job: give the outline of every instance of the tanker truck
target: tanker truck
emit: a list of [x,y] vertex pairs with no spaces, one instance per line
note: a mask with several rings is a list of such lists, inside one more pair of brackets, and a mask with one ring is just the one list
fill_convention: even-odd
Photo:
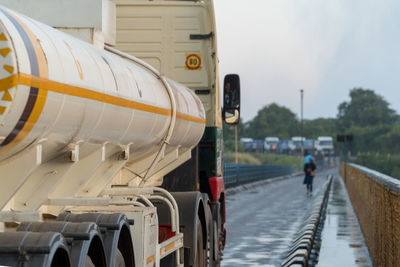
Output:
[[239,76],[235,74],[225,76],[222,100],[219,82],[214,11],[212,0],[194,1],[104,0],[0,0],[0,206],[0,265],[5,266],[200,266],[220,266],[226,238],[225,221],[225,193],[222,156],[223,152],[222,123],[236,124],[240,115],[240,87]]

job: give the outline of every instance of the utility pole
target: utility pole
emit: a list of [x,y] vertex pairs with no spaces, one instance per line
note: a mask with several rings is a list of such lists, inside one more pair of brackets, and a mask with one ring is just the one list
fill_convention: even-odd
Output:
[[235,125],[235,163],[238,164],[238,125]]
[[303,131],[303,98],[304,90],[302,89],[300,89],[301,97],[301,157],[304,157],[304,148]]

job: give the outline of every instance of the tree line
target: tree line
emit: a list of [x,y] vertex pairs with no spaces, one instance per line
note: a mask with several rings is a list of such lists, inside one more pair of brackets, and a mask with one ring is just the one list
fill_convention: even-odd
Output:
[[[396,154],[400,155],[400,116],[390,106],[390,105],[381,95],[377,94],[371,89],[353,88],[349,93],[350,101],[341,103],[338,107],[337,117],[333,118],[320,118],[303,121],[303,136],[309,139],[315,139],[319,136],[331,136],[335,138],[337,134],[352,134],[354,138],[352,143],[348,144],[348,149],[354,157],[361,164],[372,166],[379,168],[375,163],[380,156],[391,157],[397,158]],[[275,136],[281,139],[289,139],[293,136],[301,136],[301,122],[297,115],[289,109],[276,103],[272,103],[263,107],[252,120],[245,123],[241,120],[237,126],[239,138],[243,137],[247,137],[255,139],[263,139],[268,136]],[[233,151],[234,145],[234,126],[224,125],[224,131],[225,149],[229,151]],[[400,176],[400,171],[393,173],[395,166],[391,167],[385,165],[385,174]],[[339,154],[343,148],[343,144],[334,144]]]

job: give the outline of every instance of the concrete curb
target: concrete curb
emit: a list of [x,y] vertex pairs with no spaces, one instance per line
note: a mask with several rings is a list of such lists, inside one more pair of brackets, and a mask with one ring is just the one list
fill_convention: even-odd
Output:
[[308,266],[308,262],[313,246],[317,231],[319,227],[322,212],[326,206],[329,194],[329,190],[331,185],[333,176],[331,174],[328,180],[325,184],[323,190],[323,194],[319,196],[315,199],[311,209],[311,211],[305,221],[301,226],[287,253],[287,256],[284,261],[282,265],[283,267],[292,266]]

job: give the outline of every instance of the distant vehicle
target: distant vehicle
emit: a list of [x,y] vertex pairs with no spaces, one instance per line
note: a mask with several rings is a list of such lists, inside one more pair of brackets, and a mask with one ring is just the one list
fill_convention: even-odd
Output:
[[287,140],[280,140],[278,144],[278,153],[281,154],[289,154],[289,141]]
[[251,152],[262,153],[264,153],[264,140],[255,140],[250,144],[252,144],[251,148]]
[[240,138],[239,142],[243,145],[243,148],[245,152],[251,152],[253,143],[254,140],[251,138]]
[[333,138],[329,136],[319,136],[317,139],[316,146],[316,150],[326,156],[333,153]]
[[304,143],[305,138],[303,137],[296,136],[292,137],[290,142],[289,143],[289,152],[292,154],[300,154],[301,152],[302,140]]
[[264,151],[267,152],[277,152],[278,150],[279,138],[277,137],[266,137],[264,141]]
[[308,140],[304,140],[304,149],[305,153],[307,153],[311,155],[314,155],[316,150],[316,149],[315,145],[316,141],[311,139],[306,139]]
[[254,140],[251,138],[240,138],[239,142],[244,143],[252,142]]
[[247,152],[263,153],[264,151],[264,140],[254,140],[251,138],[242,138],[238,141],[243,144],[244,151]]

